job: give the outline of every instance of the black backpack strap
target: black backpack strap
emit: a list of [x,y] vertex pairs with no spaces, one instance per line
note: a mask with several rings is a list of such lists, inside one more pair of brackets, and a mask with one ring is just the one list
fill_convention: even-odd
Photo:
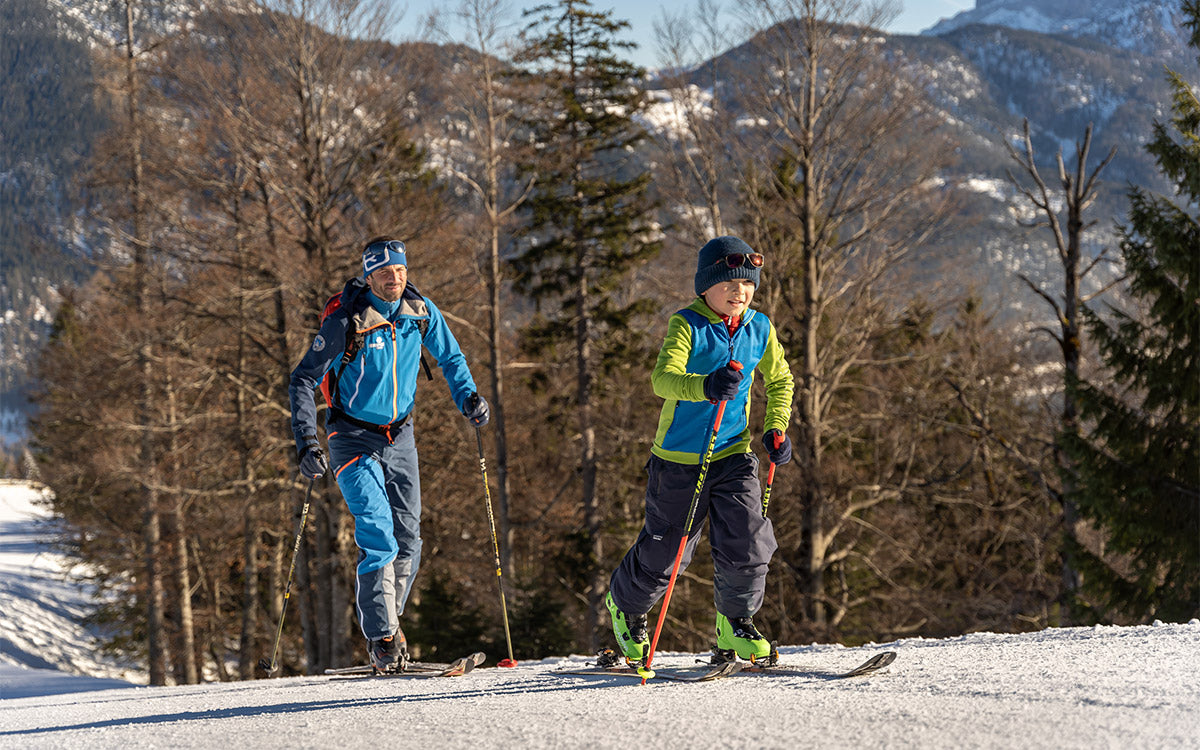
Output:
[[[432,382],[433,378],[430,367],[425,356],[423,347],[420,354],[420,363],[428,380]],[[428,319],[419,319],[417,323],[422,343],[429,327],[429,323]]]
[[[403,295],[424,301],[423,296],[413,284],[407,283]],[[429,327],[429,322],[428,318],[417,319],[418,330],[423,343]],[[425,373],[427,380],[432,381],[433,377],[424,353],[423,347],[420,354],[420,363]]]

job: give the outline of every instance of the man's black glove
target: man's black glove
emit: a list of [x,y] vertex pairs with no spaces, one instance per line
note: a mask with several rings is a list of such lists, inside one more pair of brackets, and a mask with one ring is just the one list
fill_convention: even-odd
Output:
[[790,462],[792,455],[791,439],[777,429],[772,429],[763,434],[762,441],[769,455],[770,461],[778,466]]
[[477,393],[472,393],[465,399],[462,413],[476,428],[484,426],[488,423],[490,416],[489,406],[484,398]]
[[328,462],[318,440],[314,437],[306,438],[306,444],[299,454],[299,470],[304,477],[310,480],[314,480],[322,476],[328,469]]
[[705,377],[703,387],[705,398],[713,402],[725,401],[735,398],[740,384],[743,378],[740,366],[735,366],[734,361],[716,370]]

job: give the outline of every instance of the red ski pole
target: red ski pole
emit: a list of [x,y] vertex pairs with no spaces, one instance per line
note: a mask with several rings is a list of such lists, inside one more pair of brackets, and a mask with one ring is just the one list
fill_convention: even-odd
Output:
[[[713,453],[723,415],[727,401],[723,400],[718,403],[711,433],[700,467],[700,472],[689,510],[686,524],[674,562],[673,567],[658,618],[645,665],[637,670],[642,677],[642,686],[647,679],[654,676],[651,666],[676,581],[688,538],[694,521],[695,513]],[[744,367],[735,360],[730,360],[730,366],[737,371]]]
[[[773,480],[774,475],[776,468],[776,463],[772,460],[769,465],[767,476],[766,486],[764,490],[762,501],[762,517],[766,518]],[[777,433],[774,439],[774,447],[779,448],[782,443],[784,437],[782,433]]]

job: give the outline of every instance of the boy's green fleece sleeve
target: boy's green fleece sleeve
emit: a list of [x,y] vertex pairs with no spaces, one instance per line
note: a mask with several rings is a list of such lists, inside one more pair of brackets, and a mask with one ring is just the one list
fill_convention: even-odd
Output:
[[785,357],[785,353],[778,339],[775,327],[772,322],[765,350],[757,369],[763,376],[767,399],[764,423],[764,433],[772,429],[777,429],[786,434],[790,420],[794,391],[794,381]]
[[666,400],[689,401],[705,401],[703,382],[707,374],[690,374],[686,370],[692,347],[691,328],[684,317],[675,313],[669,320],[667,332],[651,377],[652,385],[656,395]]

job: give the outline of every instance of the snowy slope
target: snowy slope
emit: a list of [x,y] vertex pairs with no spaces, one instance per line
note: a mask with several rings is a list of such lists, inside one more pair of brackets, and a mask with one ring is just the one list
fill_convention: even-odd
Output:
[[[461,678],[419,679],[411,678],[330,680],[319,676],[193,686],[123,687],[108,681],[16,666],[0,667],[0,748],[372,748],[448,747],[555,748],[712,747],[731,748],[862,747],[1194,748],[1200,728],[1200,621],[1131,628],[1106,627],[1062,629],[1019,635],[979,633],[946,640],[909,639],[853,649],[832,645],[783,647],[784,662],[813,670],[811,675],[795,677],[738,676],[707,684],[649,682],[645,687],[624,677],[556,677],[554,670],[586,660],[581,655],[524,663],[514,669],[483,668]],[[4,550],[7,580],[14,570],[36,571],[38,566],[17,559],[42,555],[21,530],[12,487],[0,487],[0,549]],[[823,675],[852,667],[868,655],[886,649],[900,654],[891,668],[870,678],[832,680]],[[31,600],[44,601],[53,579],[36,574],[21,589]],[[694,654],[661,654],[655,662],[662,666],[692,663]],[[20,593],[6,588],[3,610],[20,602]]]
[[49,509],[38,503],[43,491],[28,484],[0,480],[0,698],[9,697],[9,676],[15,666],[139,682],[148,681],[132,668],[97,653],[93,636],[77,623],[89,612],[90,592],[71,576],[73,567],[70,561],[50,549],[48,542],[53,538],[54,528],[47,517]]

